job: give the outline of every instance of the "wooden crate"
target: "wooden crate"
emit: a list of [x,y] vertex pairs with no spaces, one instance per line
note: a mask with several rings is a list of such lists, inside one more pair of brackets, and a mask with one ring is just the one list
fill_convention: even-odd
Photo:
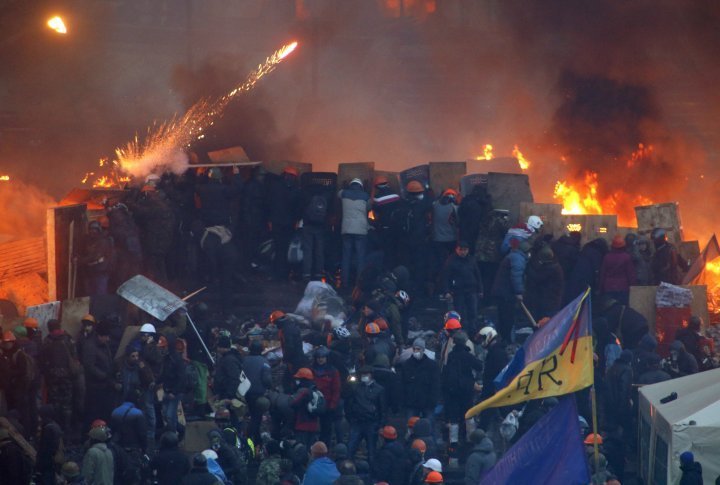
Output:
[[269,172],[278,175],[280,175],[287,166],[291,166],[295,167],[298,171],[298,175],[302,175],[303,173],[312,171],[312,164],[310,163],[292,161],[280,160],[274,160],[262,162],[263,167]]
[[683,230],[680,215],[679,204],[675,202],[666,203],[635,207],[635,211],[638,224],[638,230],[639,234],[650,237],[652,230],[656,228],[661,228],[667,230],[667,237],[669,241],[677,246],[683,241]]
[[519,174],[497,173],[492,172],[488,174],[488,192],[491,198],[494,209],[499,209],[508,210],[510,223],[514,225],[519,221],[520,211],[520,204],[523,202],[533,202],[533,196],[530,188],[529,177],[525,174]]
[[458,162],[449,161],[445,162],[429,162],[430,182],[431,188],[436,196],[440,196],[444,190],[451,189],[460,190],[460,181],[462,177],[466,175],[466,161]]
[[374,162],[347,162],[347,163],[338,163],[338,187],[343,188],[347,186],[352,179],[358,178],[362,181],[366,191],[370,192],[371,188],[374,171]]
[[520,205],[520,212],[519,221],[527,221],[528,217],[532,215],[537,215],[543,220],[543,234],[552,234],[555,239],[561,236],[565,231],[563,224],[562,213],[562,204],[533,203],[523,202]]

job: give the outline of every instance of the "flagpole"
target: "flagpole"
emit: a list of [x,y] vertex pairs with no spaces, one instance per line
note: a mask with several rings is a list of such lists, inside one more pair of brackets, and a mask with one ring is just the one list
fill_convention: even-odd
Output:
[[[597,415],[596,396],[594,383],[590,388],[591,398],[592,417],[593,433],[594,433],[593,440],[594,456],[595,472],[597,473],[599,469],[599,453],[598,442]],[[594,367],[594,361],[593,364]]]

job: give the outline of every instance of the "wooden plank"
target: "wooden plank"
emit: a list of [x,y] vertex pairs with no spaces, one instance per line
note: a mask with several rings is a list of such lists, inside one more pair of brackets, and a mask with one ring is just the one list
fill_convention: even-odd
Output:
[[668,240],[675,245],[679,245],[683,239],[683,229],[680,215],[679,204],[675,202],[666,203],[635,207],[635,211],[638,224],[638,230],[639,234],[650,237],[651,231],[655,228],[664,228],[667,232]]
[[338,172],[337,183],[339,188],[345,188],[353,178],[359,178],[363,183],[364,189],[370,193],[374,171],[374,162],[369,161],[367,162],[347,162],[338,164]]
[[449,189],[460,191],[460,182],[462,177],[466,175],[466,162],[463,161],[459,162],[451,161],[441,162],[429,162],[430,181],[430,185],[436,197],[441,195],[444,190]]
[[700,254],[700,250],[699,241],[683,241],[679,244],[678,249],[679,255],[686,261],[690,262],[691,265]]
[[[629,306],[643,315],[647,320],[650,326],[651,332],[655,332],[656,311],[655,298],[658,286],[634,286],[630,288]],[[703,285],[697,285],[693,286],[687,285],[682,285],[681,288],[688,288],[692,291],[693,297],[691,308],[692,315],[700,316],[706,324],[709,322],[709,315],[707,303],[707,286]]]

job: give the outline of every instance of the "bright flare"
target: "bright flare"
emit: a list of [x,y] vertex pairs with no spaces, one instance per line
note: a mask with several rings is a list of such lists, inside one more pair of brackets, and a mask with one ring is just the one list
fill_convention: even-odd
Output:
[[67,34],[67,29],[61,17],[55,16],[50,19],[47,22],[48,27],[60,34]]
[[517,144],[516,146],[515,144],[513,151],[512,150],[512,155],[517,159],[521,169],[526,170],[530,167],[531,163],[530,161],[526,159],[520,151]]
[[493,146],[490,144],[485,144],[483,147],[483,155],[479,156],[476,156],[476,160],[490,160],[494,158],[493,151]]
[[584,188],[578,189],[565,181],[558,181],[555,187],[553,197],[563,203],[562,214],[603,214],[603,209],[597,197],[598,181],[598,174],[589,171],[585,173]]
[[1,177],[0,175],[0,181],[10,181],[10,176],[6,175],[2,175]]

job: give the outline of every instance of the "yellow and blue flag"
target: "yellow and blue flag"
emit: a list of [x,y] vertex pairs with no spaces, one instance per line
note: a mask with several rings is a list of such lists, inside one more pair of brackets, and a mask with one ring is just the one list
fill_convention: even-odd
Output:
[[585,450],[580,433],[578,416],[574,395],[561,398],[556,406],[543,416],[514,444],[482,479],[480,484],[504,484],[523,485],[546,484],[580,485],[588,484],[591,480]]
[[529,338],[495,380],[497,392],[492,396],[474,406],[466,412],[466,420],[488,408],[507,406],[530,400],[567,394],[593,385],[593,349],[589,289],[559,312]]

